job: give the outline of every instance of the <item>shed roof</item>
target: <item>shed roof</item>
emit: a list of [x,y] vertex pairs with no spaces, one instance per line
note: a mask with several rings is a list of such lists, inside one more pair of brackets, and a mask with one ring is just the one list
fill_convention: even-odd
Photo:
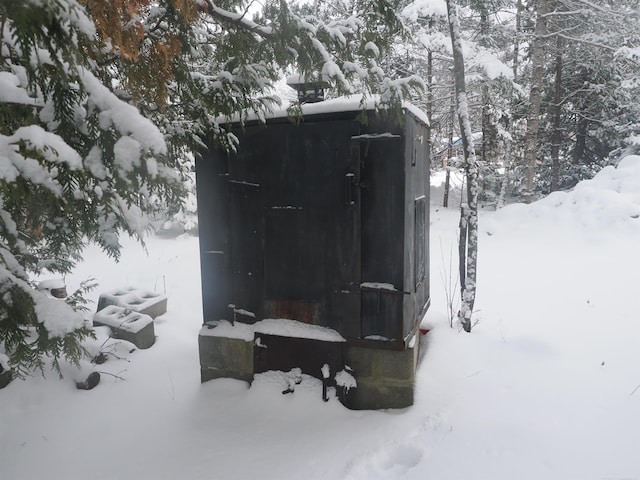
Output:
[[[352,95],[322,101],[315,103],[308,103],[300,105],[303,116],[330,114],[344,112],[357,112],[365,110],[375,110],[380,109],[381,100],[379,96],[375,95],[366,97],[362,95]],[[274,119],[285,118],[289,116],[288,108],[292,105],[287,102],[269,112],[265,112],[263,116],[259,116],[253,113],[243,120],[248,121],[262,120],[266,121]],[[413,116],[422,123],[428,126],[429,122],[427,115],[420,109],[409,102],[403,101],[402,108]],[[240,121],[240,117],[237,114],[229,118],[219,118],[219,123],[235,123]]]

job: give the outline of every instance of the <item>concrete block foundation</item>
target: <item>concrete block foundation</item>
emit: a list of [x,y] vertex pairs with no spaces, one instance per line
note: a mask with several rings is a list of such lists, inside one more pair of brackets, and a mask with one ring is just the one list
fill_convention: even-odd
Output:
[[[414,386],[418,361],[419,339],[419,332],[416,332],[414,339],[409,343],[409,347],[402,350],[356,345],[346,342],[342,343],[344,361],[357,384],[356,388],[344,389],[338,387],[338,398],[348,408],[357,410],[370,409],[405,408],[414,403]],[[255,347],[255,333],[244,325],[237,323],[238,332],[228,324],[218,327],[203,327],[199,336],[199,347],[202,383],[217,378],[233,378],[251,383],[256,369],[254,362],[254,349],[262,346]]]
[[415,378],[418,360],[419,341],[418,332],[410,347],[404,350],[391,350],[348,345],[345,354],[345,362],[353,371],[353,375],[357,382],[357,388],[350,391],[343,402],[348,408],[355,409],[407,408],[414,403],[414,394]]
[[201,382],[219,378],[232,378],[252,383],[254,371],[254,365],[253,338],[232,338],[221,336],[215,336],[214,330],[203,326],[198,339],[201,370]]

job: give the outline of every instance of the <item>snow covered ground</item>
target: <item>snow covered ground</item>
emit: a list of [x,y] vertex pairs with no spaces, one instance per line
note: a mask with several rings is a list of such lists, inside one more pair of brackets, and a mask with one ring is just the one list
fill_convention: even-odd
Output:
[[[70,291],[88,276],[95,276],[102,291],[128,285],[167,293],[169,311],[156,321],[157,344],[148,350],[131,352],[122,342],[114,346],[110,361],[95,368],[103,373],[100,385],[90,392],[75,389],[76,370],[65,367],[66,378],[59,382],[53,373],[45,380],[38,376],[14,382],[0,392],[0,476],[3,480],[230,479],[489,479],[493,480],[640,479],[640,184],[640,157],[628,157],[616,168],[606,168],[593,180],[579,184],[573,192],[555,194],[530,206],[516,205],[481,214],[477,324],[470,335],[449,326],[444,282],[457,267],[449,267],[450,252],[456,252],[457,203],[447,210],[440,207],[442,188],[434,178],[431,225],[432,306],[423,324],[431,329],[417,380],[415,406],[395,411],[348,411],[336,399],[322,403],[320,382],[307,378],[293,395],[281,395],[286,381],[277,373],[261,375],[249,389],[243,382],[222,379],[200,385],[197,342],[201,313],[197,238],[148,239],[148,254],[133,243],[127,244],[120,265],[113,264],[94,248],[67,283]],[[93,350],[97,351],[106,336],[103,326]]]

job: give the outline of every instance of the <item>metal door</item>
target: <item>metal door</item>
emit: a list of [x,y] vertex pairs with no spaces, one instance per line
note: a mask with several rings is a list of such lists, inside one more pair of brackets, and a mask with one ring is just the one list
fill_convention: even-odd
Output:
[[401,135],[383,134],[360,137],[361,159],[361,226],[362,230],[361,251],[362,258],[361,265],[361,338],[380,340],[398,340],[402,339],[404,286],[404,216],[405,180],[403,139]]
[[[273,318],[287,318],[331,328],[348,337],[359,337],[360,233],[360,203],[357,183],[359,176],[359,154],[352,151],[351,136],[356,124],[352,120],[307,121],[297,126],[290,125],[277,131],[282,143],[275,152],[271,152],[265,183],[268,189],[265,219],[265,314]],[[270,135],[275,135],[276,129],[271,129]]]

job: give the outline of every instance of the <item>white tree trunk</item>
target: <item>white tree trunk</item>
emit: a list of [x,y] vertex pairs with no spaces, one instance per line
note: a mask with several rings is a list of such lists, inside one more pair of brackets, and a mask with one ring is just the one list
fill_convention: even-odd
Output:
[[459,247],[460,267],[461,299],[461,307],[458,317],[464,330],[470,333],[472,325],[471,320],[476,294],[477,255],[478,251],[478,218],[477,211],[479,186],[478,185],[478,171],[467,102],[464,59],[462,49],[459,20],[456,6],[453,0],[446,0],[453,51],[454,65],[454,78],[456,90],[457,114],[460,126],[464,157],[467,183],[467,202],[462,204],[461,210]]
[[540,117],[541,93],[544,74],[545,53],[547,30],[547,20],[546,16],[549,12],[550,0],[537,0],[537,17],[534,38],[531,49],[531,60],[532,68],[529,101],[529,108],[527,116],[527,125],[524,148],[524,164],[526,175],[526,189],[524,193],[524,201],[529,204],[533,199],[534,182],[537,157],[538,132],[540,123]]

